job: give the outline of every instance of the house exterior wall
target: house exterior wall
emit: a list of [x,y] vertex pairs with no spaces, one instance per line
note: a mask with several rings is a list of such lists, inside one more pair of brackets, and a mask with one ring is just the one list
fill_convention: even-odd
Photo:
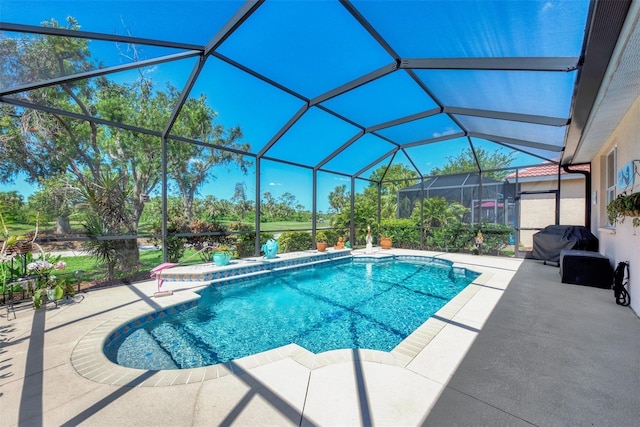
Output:
[[[585,225],[585,182],[582,174],[576,175],[562,175],[560,210],[560,225]],[[537,194],[522,196],[520,207],[520,225],[524,228],[543,228],[549,225],[555,224],[555,194]],[[521,191],[541,191],[557,189],[557,179],[547,181],[525,182],[521,184]],[[538,230],[522,230],[520,234],[520,244],[525,248],[533,248],[533,236]]]
[[[600,150],[592,160],[592,183],[594,192],[597,192],[597,200],[592,211],[592,229],[599,239],[600,252],[605,255],[611,260],[614,267],[621,261],[629,261],[629,292],[631,296],[631,306],[636,314],[640,314],[640,229],[634,229],[629,218],[621,224],[617,223],[613,228],[607,227],[606,204],[605,158],[612,149],[617,148],[617,169],[631,161],[640,159],[640,96],[638,98]],[[633,192],[640,191],[640,177],[636,174]]]

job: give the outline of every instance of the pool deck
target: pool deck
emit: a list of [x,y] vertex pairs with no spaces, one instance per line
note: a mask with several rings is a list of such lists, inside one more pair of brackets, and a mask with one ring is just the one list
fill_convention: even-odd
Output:
[[[101,426],[320,425],[327,426],[382,425],[394,426],[435,425],[639,425],[640,413],[637,397],[640,390],[640,320],[631,309],[615,305],[613,291],[561,284],[557,268],[530,260],[403,250],[377,251],[374,256],[419,254],[450,260],[457,266],[484,273],[394,350],[389,353],[365,350],[338,350],[315,355],[293,344],[221,365],[180,371],[145,371],[120,367],[108,362],[100,350],[107,336],[128,320],[193,301],[201,282],[167,277],[162,289],[174,291],[171,296],[153,297],[158,287],[155,280],[87,292],[81,302],[40,310],[24,309],[7,318],[3,306],[0,315],[0,426]],[[239,263],[226,268],[203,264],[196,269],[216,272],[241,267]],[[312,251],[280,256],[281,261],[312,256]],[[256,258],[248,264],[264,263]]]

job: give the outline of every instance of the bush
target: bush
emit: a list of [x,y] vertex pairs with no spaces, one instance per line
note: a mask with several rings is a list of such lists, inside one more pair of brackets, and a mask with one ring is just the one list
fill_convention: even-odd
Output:
[[324,242],[328,243],[327,231],[321,230],[316,232],[316,242]]
[[[236,250],[240,258],[255,256],[255,228],[253,225],[239,222],[231,225],[231,230],[243,233],[236,235],[235,242]],[[260,232],[260,246],[264,245],[269,239],[274,237],[273,233],[265,232]]]
[[[329,246],[333,246],[337,242],[339,237],[341,236],[345,237],[340,230],[325,229],[317,231],[316,236],[316,242],[322,242],[322,241],[326,242]],[[347,237],[344,241],[348,240],[348,235]]]
[[[513,227],[503,224],[483,223],[479,227],[476,224],[476,229],[480,229],[482,231],[483,239],[483,243],[481,249],[482,252],[494,255],[500,255],[500,252],[509,244],[511,236],[513,232]],[[477,230],[474,236],[477,235]]]
[[[187,241],[186,237],[171,236],[172,234],[189,233],[189,225],[185,218],[179,215],[172,215],[168,217],[167,226],[167,232],[169,235],[164,242],[161,237],[155,237],[151,239],[152,243],[157,247],[161,247],[164,243],[167,249],[168,262],[176,263],[183,257],[185,249],[185,245]],[[155,234],[162,235],[162,226],[161,219],[158,219],[150,225],[151,231]]]
[[441,249],[448,251],[469,251],[474,242],[475,237],[477,234],[477,227],[472,227],[471,225],[459,222],[447,226],[444,241],[444,247]]
[[216,233],[212,235],[200,236],[190,236],[185,238],[186,245],[193,247],[199,254],[200,259],[203,261],[211,261],[212,249],[208,248],[211,244],[235,245],[235,239],[229,235],[227,227],[223,224],[215,221],[206,221],[197,219],[191,222],[189,226],[191,232],[195,234],[206,233]]
[[413,220],[409,219],[387,219],[382,221],[380,228],[380,237],[391,237],[393,247],[411,249],[416,249],[421,247],[420,240],[420,231]]
[[290,252],[308,250],[312,247],[312,238],[311,234],[307,232],[302,232],[296,231],[294,232],[283,232],[278,239],[279,247],[279,252]]

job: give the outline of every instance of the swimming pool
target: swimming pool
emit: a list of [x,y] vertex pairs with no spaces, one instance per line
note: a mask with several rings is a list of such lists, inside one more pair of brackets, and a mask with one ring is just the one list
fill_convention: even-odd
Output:
[[315,353],[342,348],[361,348],[390,351],[476,278],[476,273],[461,269],[453,269],[450,264],[428,258],[420,260],[378,262],[371,260],[334,261],[326,265],[282,273],[275,273],[263,278],[219,287],[211,286],[201,292],[201,297],[194,307],[144,323],[128,332],[109,339],[104,352],[110,360],[124,366],[143,369],[183,369],[225,362],[288,344],[295,343]]

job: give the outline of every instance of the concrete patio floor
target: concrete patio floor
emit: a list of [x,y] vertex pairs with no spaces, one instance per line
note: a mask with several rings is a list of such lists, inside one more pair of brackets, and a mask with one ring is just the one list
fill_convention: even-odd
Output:
[[[365,425],[411,426],[416,425],[639,425],[640,409],[635,403],[640,385],[640,321],[630,309],[616,306],[612,291],[561,284],[557,269],[535,261],[492,257],[421,252],[446,259],[484,274],[469,287],[466,298],[455,299],[429,320],[420,335],[426,344],[413,352],[396,350],[390,353],[361,350],[345,350],[313,355],[294,345],[274,350],[268,355],[190,371],[135,371],[129,376],[115,376],[103,362],[84,371],[77,355],[85,348],[99,348],[112,323],[191,299],[193,283],[166,283],[164,287],[175,291],[172,296],[153,298],[157,283],[150,281],[88,292],[80,303],[60,305],[57,309],[19,311],[8,320],[3,306],[0,321],[0,426],[88,426],[313,425],[336,426]],[[391,250],[405,255],[413,251]]]

